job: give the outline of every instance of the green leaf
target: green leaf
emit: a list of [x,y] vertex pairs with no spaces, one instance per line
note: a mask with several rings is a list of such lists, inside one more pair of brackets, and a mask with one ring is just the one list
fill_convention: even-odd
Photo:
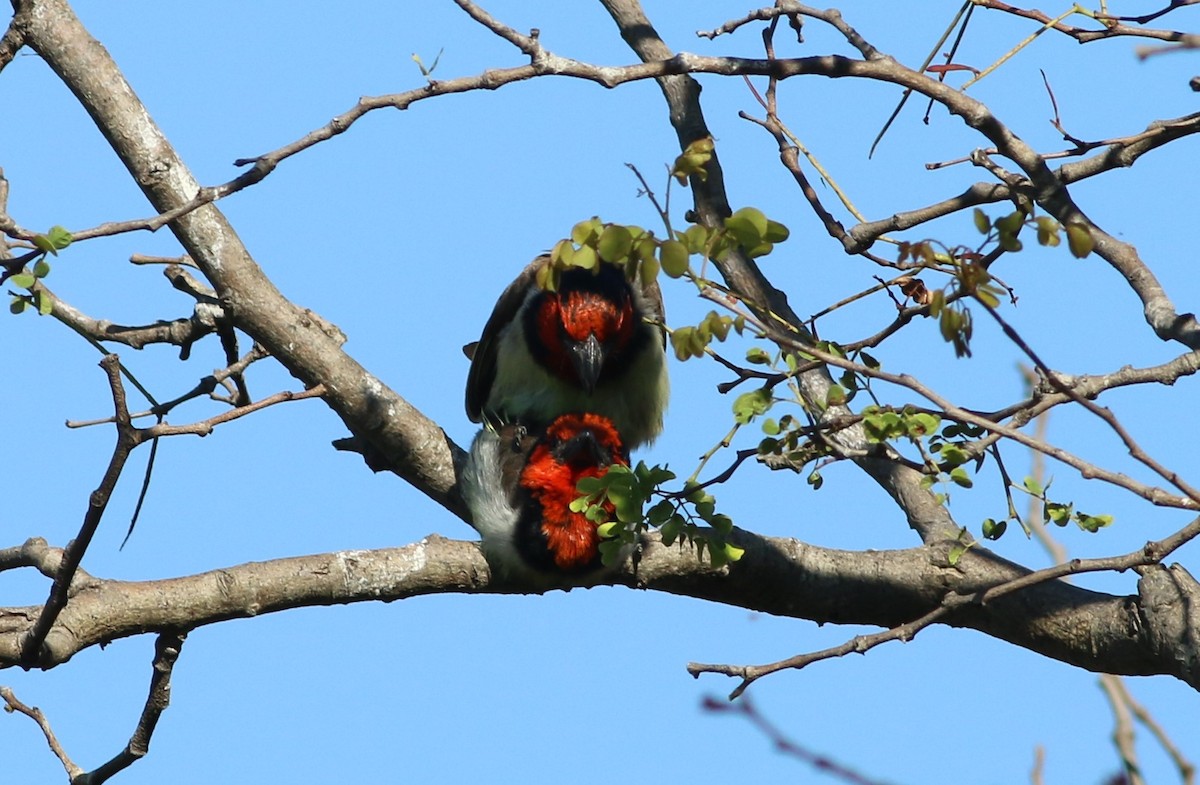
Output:
[[973,481],[964,467],[958,466],[951,470],[949,474],[951,481],[960,486],[966,488],[971,488],[973,485]]
[[736,423],[743,424],[749,423],[755,416],[763,414],[771,408],[773,402],[770,390],[761,388],[739,395],[732,406]]
[[9,307],[10,313],[17,315],[23,312],[28,305],[28,301],[24,298],[20,296],[15,296],[11,299]]
[[686,245],[688,252],[698,254],[704,252],[707,246],[709,238],[709,232],[706,227],[699,225],[691,225],[687,230],[681,233],[677,232],[676,240],[682,242]]
[[733,563],[739,561],[745,553],[745,550],[730,543],[723,543],[723,550],[727,563]]
[[58,251],[63,249],[70,245],[73,240],[71,233],[63,227],[55,225],[47,234],[35,235],[32,241],[35,247],[39,250],[56,256]]
[[597,534],[602,539],[610,539],[619,534],[619,530],[623,527],[621,523],[614,521],[601,524],[597,527]]
[[684,518],[680,514],[675,514],[660,527],[660,531],[664,545],[672,545],[681,533],[685,524]]
[[1064,526],[1071,521],[1073,510],[1073,504],[1063,504],[1055,502],[1046,502],[1043,507],[1043,519],[1048,522],[1052,522],[1059,526]]
[[725,219],[725,228],[737,241],[744,249],[751,250],[762,244],[768,228],[767,218],[761,211],[751,207],[745,207],[735,211],[732,215]]
[[688,176],[695,175],[701,180],[705,180],[707,175],[705,167],[712,157],[714,146],[712,137],[706,137],[691,142],[676,160],[672,168],[671,173],[679,182],[681,186],[686,186]]
[[623,226],[611,225],[604,228],[599,237],[597,244],[597,250],[601,259],[607,262],[612,263],[623,261],[628,258],[633,247],[633,237],[630,231]]
[[[661,268],[659,260],[653,256],[653,250],[648,258],[641,255],[641,252],[639,248],[639,256],[641,260],[640,272],[642,280],[648,284],[656,281],[659,272]],[[654,247],[653,243],[650,243],[651,247]]]
[[906,427],[906,431],[909,436],[918,437],[926,436],[936,432],[940,424],[940,419],[935,415],[927,413],[915,413],[907,416]]
[[955,566],[958,562],[963,554],[968,550],[967,546],[960,544],[956,544],[950,548],[948,554],[948,562],[950,566]]
[[819,490],[823,484],[823,477],[818,470],[813,470],[807,478],[806,481],[814,490]]
[[1023,487],[1027,492],[1036,497],[1041,497],[1044,493],[1044,488],[1038,480],[1031,476],[1026,476],[1023,481]]
[[993,292],[988,289],[980,286],[974,293],[976,298],[985,305],[993,309],[998,307],[1000,303],[999,299]]
[[603,225],[599,217],[593,216],[592,218],[578,223],[572,228],[571,235],[571,240],[577,245],[581,246],[593,243],[602,230]]
[[1016,210],[996,220],[994,224],[999,233],[1014,235],[1023,227],[1025,216],[1024,211]]
[[47,234],[48,237],[56,250],[62,250],[69,246],[73,240],[72,234],[62,226],[56,225],[51,228]]
[[9,282],[14,286],[21,288],[28,289],[32,287],[36,280],[34,275],[27,273],[20,273],[10,277]]
[[668,240],[663,242],[659,252],[659,261],[663,270],[670,278],[679,278],[687,272],[689,264],[689,248],[678,240]]
[[35,263],[33,270],[33,276],[40,279],[46,277],[50,272],[51,268],[49,263],[43,258]]
[[947,443],[940,448],[940,468],[947,470],[957,467],[968,461],[970,457],[962,448],[955,444]]
[[937,289],[932,292],[928,306],[930,315],[934,317],[939,317],[945,306],[945,294],[941,289]]
[[1114,516],[1106,514],[1093,516],[1081,512],[1076,514],[1075,519],[1078,526],[1083,530],[1091,533],[1095,533],[1113,522]]
[[604,479],[600,477],[584,477],[579,480],[575,488],[579,493],[587,495],[594,495],[599,493],[604,489],[605,485]]
[[1035,221],[1037,229],[1037,239],[1039,244],[1045,246],[1054,247],[1060,244],[1059,231],[1059,223],[1054,219],[1047,216],[1040,216]]
[[34,293],[35,302],[39,315],[45,316],[50,315],[53,311],[53,299],[45,290],[40,290]]
[[731,533],[733,528],[733,524],[732,520],[728,515],[722,514],[715,514],[710,516],[707,520],[711,527],[723,535],[727,535]]
[[675,508],[674,504],[670,500],[664,499],[651,507],[647,514],[646,521],[650,526],[660,527],[671,518]]
[[1095,241],[1088,227],[1082,224],[1073,223],[1066,226],[1066,231],[1069,250],[1075,257],[1081,259],[1087,257],[1095,247]]
[[771,357],[762,347],[754,346],[747,350],[746,355],[747,363],[765,365],[771,363]]
[[790,232],[786,226],[781,223],[768,219],[766,232],[764,233],[763,238],[766,242],[774,244],[786,241],[790,237]]
[[423,76],[429,78],[437,66],[444,51],[444,49],[440,49],[433,62],[428,68],[425,67],[422,60],[418,54],[414,53],[411,56],[413,60],[418,66]]
[[595,250],[591,246],[585,245],[577,249],[574,253],[569,263],[572,266],[590,270],[596,267],[598,263],[598,258]]
[[991,221],[984,211],[975,207],[973,218],[976,229],[982,234],[987,235],[991,228]]
[[997,521],[991,518],[988,518],[983,521],[982,528],[982,533],[985,538],[991,540],[997,540],[1006,532],[1007,525],[1007,521]]
[[702,322],[702,326],[714,337],[723,342],[727,337],[733,320],[727,316],[722,316],[714,311],[710,311]]
[[614,497],[614,489],[610,489],[609,497],[613,504],[618,521],[625,523],[637,523],[643,519],[642,510],[642,499],[630,493],[617,493]]

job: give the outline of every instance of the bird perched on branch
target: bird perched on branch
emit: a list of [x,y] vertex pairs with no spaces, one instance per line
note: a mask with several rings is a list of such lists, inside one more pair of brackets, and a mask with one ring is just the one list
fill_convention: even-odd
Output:
[[660,433],[669,390],[665,356],[662,295],[656,283],[638,277],[632,282],[620,266],[600,261],[591,269],[571,267],[559,271],[551,288],[544,288],[549,255],[536,258],[502,293],[477,343],[463,348],[472,361],[466,389],[466,411],[471,421],[502,424],[519,422],[536,429],[566,412],[592,412],[610,419],[630,449],[650,442]]
[[[493,569],[502,575],[523,578],[581,576],[601,569],[598,526],[581,512],[573,512],[569,506],[580,494],[576,487],[581,478],[602,476],[614,465],[628,466],[627,451],[612,421],[602,415],[569,413],[557,417],[545,429],[531,429],[519,424],[507,424],[495,429],[486,427],[476,436],[461,477],[460,491],[472,517],[472,524],[481,534],[484,553]],[[604,502],[611,516],[612,504]]]

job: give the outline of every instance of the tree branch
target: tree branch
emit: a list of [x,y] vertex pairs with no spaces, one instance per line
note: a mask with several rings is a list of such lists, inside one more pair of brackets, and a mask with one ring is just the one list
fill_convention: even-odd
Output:
[[[46,639],[39,668],[60,665],[85,648],[132,635],[189,628],[293,608],[370,601],[390,601],[437,593],[531,593],[546,589],[493,579],[476,543],[449,540],[433,535],[420,542],[396,549],[339,552],[245,564],[191,576],[156,581],[129,582],[94,579],[74,595]],[[656,536],[648,537],[638,565],[627,564],[603,582],[668,592],[780,615],[824,622],[899,626],[940,606],[948,594],[972,595],[1025,578],[1031,572],[981,549],[970,549],[951,567],[946,546],[863,553],[813,547],[792,539],[763,537],[736,530],[731,541],[747,550],[742,560],[718,571],[699,561],[690,549],[662,545]],[[1132,675],[1168,673],[1200,690],[1200,589],[1180,567],[1145,567],[1138,597],[1107,595],[1053,580],[1029,585],[987,601],[965,604],[944,617],[945,624],[971,628],[1078,667]],[[0,608],[0,668],[20,664],[20,643],[31,625],[29,608]],[[50,570],[62,552],[33,539],[24,546],[0,551],[0,570],[36,563],[39,569]]]

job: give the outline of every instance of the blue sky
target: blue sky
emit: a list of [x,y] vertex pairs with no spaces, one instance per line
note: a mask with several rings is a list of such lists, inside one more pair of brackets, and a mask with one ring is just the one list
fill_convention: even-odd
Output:
[[[412,781],[764,781],[813,776],[740,721],[700,711],[703,695],[725,695],[735,684],[685,674],[687,661],[761,663],[839,643],[859,631],[772,617],[665,595],[609,588],[532,597],[443,597],[292,612],[198,629],[188,638],[151,754],[116,781]],[[286,162],[264,182],[221,203],[253,254],[286,295],[342,327],[350,353],[466,445],[474,433],[461,408],[467,365],[459,347],[476,338],[496,296],[522,265],[588,217],[653,226],[654,214],[625,165],[633,162],[656,184],[677,152],[658,89],[650,82],[608,91],[592,84],[550,78],[373,113],[344,134]],[[238,174],[231,161],[281,147],[368,96],[419,87],[414,51],[443,78],[521,63],[519,52],[476,25],[451,3],[352,4],[336,16],[327,4],[212,2],[200,8],[130,1],[76,4],[85,24],[105,45],[201,182],[214,185]],[[910,642],[764,679],[751,690],[758,707],[796,741],[882,782],[1023,782],[1042,744],[1048,782],[1097,782],[1116,769],[1109,711],[1094,676],[970,632],[934,628]],[[84,566],[99,577],[146,580],[296,554],[406,544],[432,532],[467,539],[473,531],[391,475],[375,475],[328,443],[344,435],[339,420],[315,400],[273,408],[200,439],[165,441],[138,531],[118,552],[137,492],[140,454],[119,488]],[[111,406],[96,352],[52,320],[4,315],[0,343],[10,378],[2,455],[11,479],[0,523],[8,547],[36,534],[60,545],[73,537],[114,439],[107,429],[65,430],[63,420],[106,416]],[[923,102],[912,101],[870,162],[865,151],[899,96],[891,87],[810,78],[781,87],[780,112],[872,219],[949,196],[985,175],[967,165],[927,173],[923,164],[965,155],[982,142],[941,111],[922,125]],[[26,52],[0,74],[0,164],[11,183],[10,212],[24,227],[77,229],[150,214],[145,202],[78,105],[37,57]],[[1195,110],[1193,54],[1135,60],[1132,40],[1079,45],[1047,35],[971,91],[1039,150],[1061,149],[1038,68],[1046,70],[1068,131],[1091,140],[1136,133],[1150,121]],[[1004,312],[1052,365],[1074,374],[1158,363],[1175,355],[1147,329],[1135,298],[1103,262],[1034,248],[1006,260],[1000,273],[1021,298]],[[876,270],[832,244],[779,165],[772,139],[736,115],[758,109],[741,81],[703,77],[704,100],[735,206],[754,205],[791,227],[793,236],[762,264],[802,315],[870,286]],[[820,491],[746,465],[735,482],[715,490],[721,508],[745,528],[837,548],[905,548],[919,543],[885,495],[850,467],[831,467]],[[1139,249],[1182,311],[1196,310],[1194,219],[1194,138],[1074,191],[1089,216]],[[94,768],[125,744],[144,699],[154,641],[146,636],[87,651],[51,673],[0,673],[25,702],[42,706],[79,764]],[[56,261],[49,285],[89,314],[128,324],[186,315],[189,305],[154,269],[128,265],[130,253],[180,254],[166,231],[80,243]],[[1018,354],[991,325],[978,324],[974,359],[957,361],[932,324],[916,324],[877,354],[887,369],[908,371],[972,408],[994,407],[1019,395]],[[726,377],[713,363],[672,364],[673,396],[665,435],[643,457],[687,473],[728,428],[730,401],[713,390]],[[518,30],[536,27],[555,53],[609,65],[633,62],[599,5],[496,0],[485,7]],[[1186,522],[1054,466],[1055,490],[1089,512],[1116,514],[1117,524],[1097,536],[1062,531],[1073,556],[1124,553]],[[1118,392],[1104,398],[1142,442],[1185,475],[1195,470],[1178,434],[1195,432],[1194,379],[1168,389]],[[859,0],[838,7],[879,48],[918,65],[959,3],[906,4],[902,14]],[[647,2],[647,12],[676,50],[757,56],[756,31],[709,43],[693,34],[746,12],[744,4]],[[119,353],[159,397],[173,397],[222,363],[216,344],[201,344],[184,364],[169,347]],[[0,716],[0,756],[13,783],[61,783],[62,773],[30,721]],[[1161,676],[1130,685],[1195,760],[1196,692]],[[1145,479],[1096,420],[1064,413],[1051,419],[1051,437],[1080,454]],[[1033,30],[1029,24],[980,13],[959,59],[982,68]],[[888,322],[891,306],[878,297],[821,321],[823,337],[852,341]],[[973,492],[955,492],[952,511],[969,527],[1005,508],[996,478],[986,474]],[[0,575],[0,605],[42,602],[47,586],[29,575]],[[681,284],[666,290],[669,321],[693,325],[709,308]],[[996,550],[1033,567],[1046,563],[1038,547],[1011,531]],[[810,22],[807,45],[781,54],[846,52],[842,42]],[[950,242],[977,241],[967,215],[925,229]],[[249,381],[259,395],[296,385],[261,363]],[[1143,740],[1143,765],[1152,782],[1171,781],[1166,759]],[[1097,576],[1082,582],[1115,592],[1134,592],[1132,576]],[[215,411],[194,402],[172,420],[202,419]],[[1028,456],[1009,451],[1013,473],[1023,473]],[[1196,573],[1195,545],[1176,556]],[[1196,27],[1195,11],[1173,20]]]

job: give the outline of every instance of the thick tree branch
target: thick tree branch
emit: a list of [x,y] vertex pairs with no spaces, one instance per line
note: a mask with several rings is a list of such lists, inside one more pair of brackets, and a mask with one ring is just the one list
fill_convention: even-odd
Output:
[[[523,585],[493,581],[477,544],[432,536],[405,548],[331,553],[246,564],[191,576],[150,582],[93,580],[77,592],[47,636],[40,668],[61,664],[85,648],[129,635],[189,628],[298,607],[404,599],[434,593],[512,593],[540,591]],[[775,614],[824,622],[899,626],[941,606],[948,595],[973,595],[1029,575],[1029,571],[985,551],[969,550],[951,567],[945,546],[881,552],[852,552],[814,547],[795,540],[735,532],[736,543],[747,551],[740,562],[718,571],[698,562],[693,552],[649,538],[638,565],[627,564],[609,582],[704,599]],[[985,602],[964,604],[943,619],[950,625],[971,628],[1079,667],[1133,675],[1166,673],[1200,689],[1200,589],[1180,567],[1153,566],[1145,568],[1137,596],[1115,596],[1085,590],[1060,581],[1042,582]],[[20,647],[36,608],[0,609],[0,668],[20,664]],[[49,571],[61,553],[36,539],[23,546],[0,551],[0,570],[32,562]]]
[[24,44],[23,36],[15,26],[10,25],[0,39],[0,72],[12,61]]

